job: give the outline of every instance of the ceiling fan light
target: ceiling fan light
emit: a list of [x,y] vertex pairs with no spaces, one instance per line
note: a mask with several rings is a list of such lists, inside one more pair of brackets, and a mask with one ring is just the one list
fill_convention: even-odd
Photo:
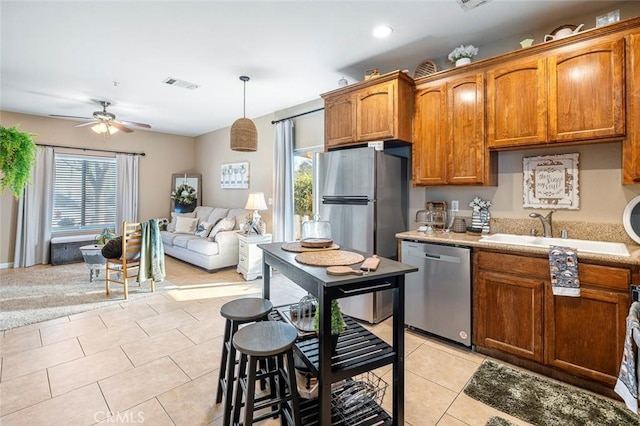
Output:
[[250,119],[244,118],[240,118],[235,121],[232,126],[230,132],[230,149],[236,151],[244,151],[248,152],[257,151],[257,130],[255,124]]
[[109,133],[110,135],[115,133],[118,132],[118,129],[105,123],[101,122],[102,123],[98,123],[91,127],[91,130],[98,134],[104,134]]

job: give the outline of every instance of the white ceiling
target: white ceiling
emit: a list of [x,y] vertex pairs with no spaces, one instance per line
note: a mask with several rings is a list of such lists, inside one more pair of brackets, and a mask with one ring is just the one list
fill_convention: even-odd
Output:
[[[554,22],[591,12],[600,12],[620,0],[602,1],[580,0],[549,1],[539,0],[494,0],[470,11],[463,11],[455,0],[373,1],[148,1],[0,1],[1,47],[0,110],[45,116],[53,114],[89,117],[99,107],[94,100],[109,100],[118,119],[149,123],[154,131],[179,135],[196,136],[231,125],[243,112],[243,88],[239,75],[251,76],[246,88],[246,116],[254,118],[316,99],[324,92],[337,88],[337,82],[343,75],[351,82],[361,80],[365,69],[377,67],[383,72],[416,66],[421,60],[444,57],[457,45],[471,43],[478,46],[507,37],[516,37]],[[199,89],[192,91],[162,84],[168,76],[200,85]],[[388,39],[378,40],[371,36],[372,27],[381,24],[389,25],[395,30]]]

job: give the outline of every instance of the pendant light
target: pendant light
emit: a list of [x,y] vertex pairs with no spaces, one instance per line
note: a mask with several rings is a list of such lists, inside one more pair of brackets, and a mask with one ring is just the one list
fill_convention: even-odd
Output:
[[244,82],[243,107],[243,118],[237,119],[233,124],[230,131],[230,149],[236,151],[257,151],[257,132],[255,124],[251,120],[246,118],[246,83],[250,78],[247,76],[239,76],[240,80]]

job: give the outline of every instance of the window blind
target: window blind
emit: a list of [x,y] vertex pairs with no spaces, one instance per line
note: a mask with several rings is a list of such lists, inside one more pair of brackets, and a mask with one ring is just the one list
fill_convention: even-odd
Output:
[[116,209],[116,193],[117,171],[115,158],[110,158],[60,154],[55,155],[55,176],[52,219],[52,231],[57,232],[83,230],[100,230],[106,227],[115,229]]

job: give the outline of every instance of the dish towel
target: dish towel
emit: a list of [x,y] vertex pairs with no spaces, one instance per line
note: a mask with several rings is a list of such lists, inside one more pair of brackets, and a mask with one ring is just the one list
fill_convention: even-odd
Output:
[[634,302],[631,306],[626,322],[627,326],[622,360],[619,375],[614,389],[617,394],[621,396],[630,410],[637,414],[638,412],[638,373],[637,369],[638,357],[638,350],[634,350],[634,339],[636,347],[640,344],[640,302]]
[[580,297],[580,284],[578,274],[577,250],[572,248],[559,246],[551,246],[549,249],[549,256],[550,272],[552,291],[554,295],[563,296]]

